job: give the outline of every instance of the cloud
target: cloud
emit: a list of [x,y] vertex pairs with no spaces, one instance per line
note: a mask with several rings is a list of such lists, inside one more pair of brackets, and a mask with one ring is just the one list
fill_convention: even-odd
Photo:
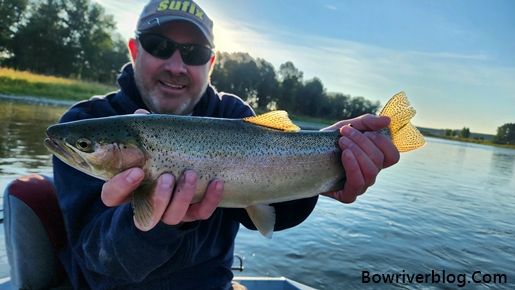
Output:
[[334,6],[330,5],[325,5],[325,7],[331,10],[337,10],[339,9]]
[[465,54],[460,54],[444,52],[429,53],[425,52],[419,52],[413,51],[409,53],[411,53],[417,55],[428,57],[439,58],[463,59],[478,60],[488,60],[488,58],[486,55],[482,54],[469,55]]

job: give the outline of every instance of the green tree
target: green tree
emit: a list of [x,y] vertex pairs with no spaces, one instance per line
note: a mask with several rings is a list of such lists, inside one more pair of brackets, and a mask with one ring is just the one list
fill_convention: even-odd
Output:
[[27,0],[0,0],[0,53],[4,53],[9,52],[11,48],[12,38],[17,25],[20,21],[29,1]]
[[217,51],[216,53],[216,57],[212,73],[210,77],[210,82],[219,92],[226,91],[227,86],[229,86],[228,81],[228,69],[224,65],[227,59],[229,59],[229,53],[225,52],[221,52]]
[[19,17],[18,22],[10,26],[16,28],[10,37],[9,53],[3,64],[19,70],[29,70],[36,73],[68,77],[105,82],[113,82],[121,66],[128,61],[125,44],[121,45],[120,38],[111,36],[116,26],[112,16],[104,15],[104,10],[99,4],[91,4],[89,0],[31,0],[24,13],[25,18]]
[[22,23],[18,24],[18,29],[13,37],[11,50],[12,56],[4,62],[15,69],[24,70],[29,70],[40,74],[61,75],[67,76],[72,70],[70,64],[74,61],[70,47],[66,45],[69,41],[60,14],[60,9],[58,1],[51,0],[32,2],[27,12],[30,16]]
[[247,53],[235,53],[227,60],[224,65],[228,71],[227,79],[227,83],[229,86],[226,90],[239,96],[244,100],[254,105],[257,95],[257,79],[258,71],[256,61]]
[[318,117],[323,106],[327,98],[325,95],[325,90],[322,83],[320,79],[316,77],[307,81],[301,86],[300,86],[296,92],[295,97],[296,108],[295,112],[307,116]]
[[[324,106],[325,117],[329,119],[337,120],[338,119],[346,119],[349,117],[345,115],[345,111],[351,98],[350,95],[346,95],[341,93],[327,93],[327,101],[326,106]],[[350,112],[349,116],[353,114]]]
[[263,59],[258,58],[256,61],[258,71],[257,76],[258,77],[256,90],[257,94],[257,102],[258,108],[265,109],[275,108],[277,103],[279,91],[279,85],[276,74],[274,66],[270,63]]
[[[96,3],[91,4],[89,0],[62,0],[62,11],[66,14],[62,17],[65,24],[70,42],[69,45],[74,54],[74,71],[78,79],[87,79],[102,82],[106,82],[106,78],[109,78],[112,68],[113,61],[109,61],[113,57],[118,58],[111,35],[115,27],[115,23],[112,15],[106,15],[103,7]],[[121,56],[127,56],[123,52]],[[116,66],[122,66],[118,62]],[[125,58],[125,62],[129,59]]]
[[456,136],[456,131],[451,129],[445,129],[444,134],[444,136],[448,137],[452,137]]
[[515,123],[507,123],[502,126],[498,127],[496,137],[495,135],[493,141],[494,143],[503,144],[515,144]]
[[211,76],[211,84],[218,90],[232,93],[239,96],[255,107],[266,109],[271,103],[275,103],[278,90],[278,84],[275,70],[272,64],[263,59],[254,59],[247,53],[232,53],[218,52],[213,72]]
[[469,138],[470,136],[470,129],[466,127],[465,127],[461,130],[460,131],[460,135],[459,133],[460,138]]
[[288,61],[287,63],[281,64],[278,72],[280,85],[280,92],[277,100],[277,104],[278,108],[291,112],[297,112],[297,106],[295,98],[299,89],[303,86],[302,79],[303,81],[303,72],[297,69],[292,62]]
[[[93,68],[89,68],[87,75],[92,75],[88,79],[96,81],[103,83],[114,83],[119,75],[121,70],[122,66],[130,61],[129,54],[127,48],[127,42],[118,34],[114,34],[112,41],[112,49],[103,51],[98,57],[99,59],[99,64],[94,65]],[[99,69],[92,74],[91,71],[96,67]]]
[[375,102],[368,100],[361,96],[350,98],[344,108],[342,117],[347,119],[350,118],[354,118],[360,116],[364,114],[376,114],[379,109],[380,105],[379,101]]

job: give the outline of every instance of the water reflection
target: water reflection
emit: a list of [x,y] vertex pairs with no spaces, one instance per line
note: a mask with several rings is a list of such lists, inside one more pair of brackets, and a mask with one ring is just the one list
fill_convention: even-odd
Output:
[[511,177],[513,174],[515,166],[515,154],[502,153],[498,152],[493,152],[490,167],[493,175],[494,174],[499,174],[504,176]]
[[24,174],[31,172],[38,172],[38,169],[43,168],[47,169],[51,166],[50,159],[50,154],[43,144],[45,137],[45,131],[48,126],[52,124],[57,123],[60,117],[67,108],[67,106],[62,106],[39,104],[22,103],[11,100],[0,100],[0,173],[3,177]]

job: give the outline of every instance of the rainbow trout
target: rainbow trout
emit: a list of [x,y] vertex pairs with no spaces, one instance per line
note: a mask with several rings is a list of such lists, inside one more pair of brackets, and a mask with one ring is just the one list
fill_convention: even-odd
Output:
[[[322,193],[343,189],[346,179],[341,161],[341,150],[338,145],[340,135],[339,130],[329,131],[303,131],[291,122],[285,111],[274,111],[258,116],[235,120],[231,119],[166,115],[128,115],[82,120],[54,125],[48,128],[45,146],[60,159],[74,168],[99,179],[106,180],[129,168],[140,167],[145,171],[144,181],[132,194],[132,204],[135,218],[142,227],[149,227],[152,223],[153,209],[152,189],[161,173],[170,173],[177,177],[186,170],[194,170],[199,178],[192,203],[200,202],[204,197],[208,183],[217,177],[225,181],[223,196],[220,207],[245,208],[256,227],[266,237],[271,238],[275,220],[274,208],[268,204],[310,197]],[[379,132],[389,136],[400,152],[410,151],[425,145],[425,139],[409,120],[416,114],[402,91],[393,97],[380,113],[391,118],[390,127]]]

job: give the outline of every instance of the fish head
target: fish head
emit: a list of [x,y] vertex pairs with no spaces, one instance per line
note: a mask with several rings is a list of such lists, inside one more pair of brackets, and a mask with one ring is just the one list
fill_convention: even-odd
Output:
[[64,162],[78,170],[97,178],[104,180],[108,180],[117,174],[127,169],[135,167],[144,168],[147,160],[147,155],[138,142],[134,135],[129,133],[122,125],[112,125],[113,122],[107,123],[100,120],[91,119],[53,125],[49,127],[46,132],[48,138],[44,142],[45,146],[57,157]]

